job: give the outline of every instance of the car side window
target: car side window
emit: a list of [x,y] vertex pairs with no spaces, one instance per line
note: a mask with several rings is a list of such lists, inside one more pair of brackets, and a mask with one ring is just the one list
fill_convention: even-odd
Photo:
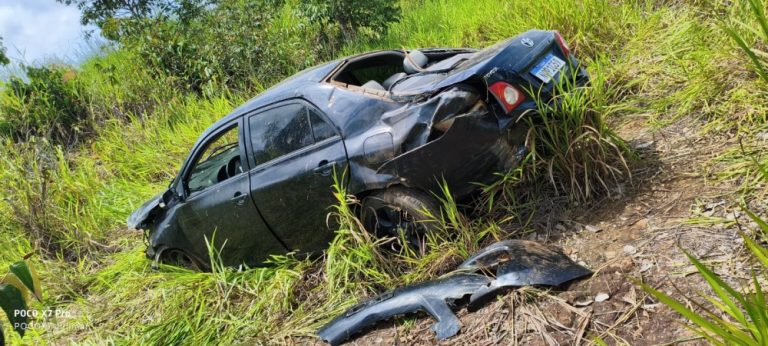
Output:
[[249,122],[250,136],[254,160],[258,165],[313,144],[314,142],[312,131],[309,121],[306,107],[298,103],[281,106],[250,117]]
[[319,114],[315,110],[311,108],[307,108],[314,136],[315,142],[319,142],[337,135],[331,124],[322,119]]
[[195,161],[188,176],[186,184],[189,193],[193,193],[199,191],[223,181],[233,176],[243,172],[240,155],[239,144],[238,127],[234,126],[210,140],[204,145]]

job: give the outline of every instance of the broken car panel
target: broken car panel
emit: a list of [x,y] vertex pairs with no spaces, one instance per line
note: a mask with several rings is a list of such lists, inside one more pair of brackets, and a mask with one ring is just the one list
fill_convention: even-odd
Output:
[[522,240],[506,240],[490,245],[468,259],[458,267],[456,271],[487,272],[497,269],[495,279],[486,286],[473,293],[470,298],[471,305],[481,302],[503,288],[533,285],[557,286],[580,277],[591,275],[591,271],[576,263],[558,249],[552,246],[532,241]]
[[[531,241],[519,240],[506,240],[488,246],[469,258],[455,270],[442,278],[396,289],[366,301],[350,309],[321,328],[317,334],[332,345],[339,344],[365,328],[373,325],[377,322],[399,315],[424,311],[438,321],[432,328],[439,341],[457,334],[460,329],[460,322],[450,308],[456,306],[455,301],[470,296],[470,307],[475,308],[502,288],[533,285],[558,286],[568,281],[590,275],[591,271],[575,263],[558,249],[547,245]],[[496,270],[496,279],[488,277]]]
[[[536,103],[527,90],[535,90],[545,102],[559,79],[567,78],[585,84],[588,78],[557,32],[533,30],[485,49],[433,49],[372,52],[334,61],[300,72],[240,106],[202,134],[167,191],[139,208],[129,218],[129,226],[148,231],[148,256],[163,259],[162,253],[170,248],[200,263],[209,263],[206,239],[218,250],[225,265],[260,265],[269,255],[297,251],[309,254],[324,249],[334,235],[325,222],[331,207],[337,202],[332,194],[333,173],[344,174],[347,192],[362,200],[397,187],[401,200],[428,199],[444,179],[457,199],[476,191],[478,182],[492,182],[495,173],[513,168],[525,152],[525,128],[520,116],[535,116]],[[392,212],[405,209],[393,198]],[[420,201],[431,206],[433,201]],[[366,227],[378,227],[378,222]]]
[[451,309],[454,302],[488,285],[491,281],[486,277],[481,275],[465,273],[460,273],[435,280],[410,286],[399,288],[376,297],[352,308],[319,330],[318,335],[332,345],[337,345],[364,328],[397,315],[422,311],[427,313],[437,321],[431,328],[435,332],[437,339],[442,340],[457,334],[461,327],[460,322]]

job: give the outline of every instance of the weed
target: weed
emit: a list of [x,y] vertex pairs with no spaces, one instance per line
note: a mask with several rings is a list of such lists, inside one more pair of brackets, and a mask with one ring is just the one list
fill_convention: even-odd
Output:
[[[762,267],[758,272],[753,272],[751,278],[751,285],[747,285],[741,291],[726,282],[699,260],[689,253],[685,251],[686,256],[706,281],[714,294],[712,295],[701,294],[700,298],[711,304],[712,308],[706,307],[702,301],[687,298],[688,305],[646,284],[639,284],[644,290],[691,322],[693,326],[686,326],[713,344],[720,345],[734,344],[745,345],[764,345],[768,340],[768,308],[766,308],[766,296],[760,281],[766,279],[765,274],[768,267],[768,250],[759,243],[745,234],[740,233],[753,258],[757,260]],[[746,214],[761,226],[757,231],[763,242],[768,234],[768,224],[749,211],[745,209]]]

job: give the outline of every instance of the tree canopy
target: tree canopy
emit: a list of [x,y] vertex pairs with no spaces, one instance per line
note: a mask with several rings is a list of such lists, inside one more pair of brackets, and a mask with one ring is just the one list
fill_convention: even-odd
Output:
[[133,33],[142,23],[151,18],[166,18],[186,22],[199,16],[205,9],[216,5],[220,0],[55,0],[61,3],[77,7],[82,12],[81,21],[83,25],[95,24],[102,30],[104,37],[113,40],[119,40],[122,36]]
[[5,52],[5,49],[2,43],[3,38],[0,35],[0,65],[6,65],[11,62],[10,61]]

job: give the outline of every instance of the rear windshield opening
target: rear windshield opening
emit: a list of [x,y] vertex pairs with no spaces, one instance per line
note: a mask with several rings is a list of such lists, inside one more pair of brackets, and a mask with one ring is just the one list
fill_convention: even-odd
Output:
[[330,78],[331,81],[343,84],[346,86],[355,86],[376,89],[384,83],[387,79],[396,74],[403,72],[403,67],[404,53],[396,51],[388,51],[369,55],[353,60],[348,63],[339,71]]
[[431,71],[435,69],[451,68],[461,61],[466,59],[466,55],[474,52],[466,49],[431,49],[424,51],[411,51],[412,56],[417,53],[422,55],[420,65],[416,69],[412,68],[407,72],[404,66],[406,57],[404,51],[386,51],[369,54],[351,59],[339,70],[328,78],[328,82],[334,83],[350,89],[357,90],[382,96],[387,96],[390,88],[398,82],[416,75],[419,70]]

